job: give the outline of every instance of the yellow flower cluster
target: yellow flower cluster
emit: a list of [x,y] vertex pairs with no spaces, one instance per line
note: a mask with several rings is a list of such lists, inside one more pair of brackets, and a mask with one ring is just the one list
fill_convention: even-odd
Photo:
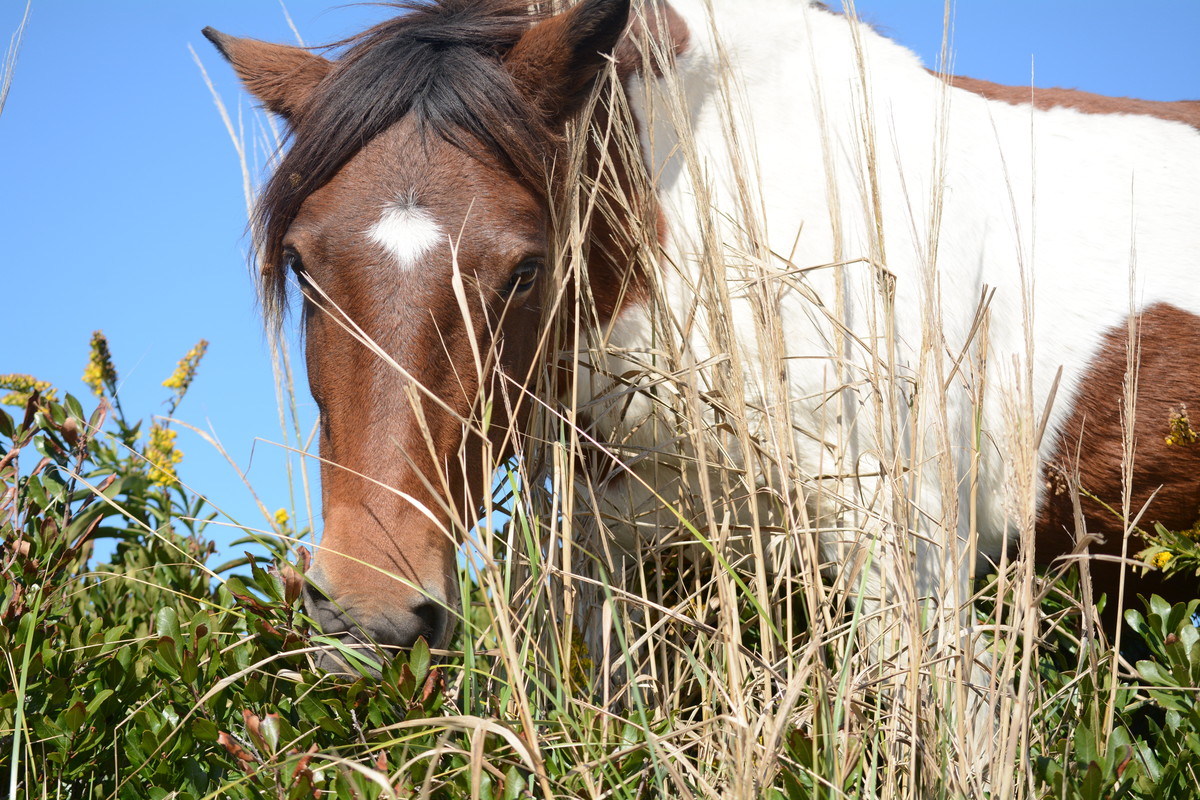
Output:
[[97,330],[92,333],[89,361],[82,378],[83,382],[88,385],[97,396],[102,396],[106,386],[113,387],[117,380],[117,374],[113,364],[107,340],[102,331]]
[[178,398],[182,398],[195,377],[198,365],[207,350],[208,344],[207,340],[201,339],[196,345],[192,347],[179,362],[174,372],[163,382],[163,386],[174,390]]
[[1169,421],[1169,431],[1164,441],[1167,445],[1178,446],[1195,444],[1198,438],[1196,431],[1191,427],[1187,412],[1186,406],[1181,406],[1179,412],[1172,412]]
[[279,508],[274,515],[274,520],[277,526],[283,528],[287,526],[290,521],[290,517],[288,511],[284,508]]
[[175,447],[176,432],[156,422],[151,428],[149,436],[149,442],[145,450],[144,454],[150,466],[149,478],[154,484],[166,486],[178,481],[175,469],[176,465],[182,460],[184,454]]
[[1168,564],[1173,557],[1173,554],[1167,551],[1161,551],[1153,556],[1151,563],[1155,568],[1162,569]]
[[36,380],[32,375],[12,373],[0,375],[0,390],[8,390],[9,393],[0,398],[0,404],[22,407],[26,405],[32,392],[38,391],[45,400],[52,401],[56,399],[56,391],[49,382]]

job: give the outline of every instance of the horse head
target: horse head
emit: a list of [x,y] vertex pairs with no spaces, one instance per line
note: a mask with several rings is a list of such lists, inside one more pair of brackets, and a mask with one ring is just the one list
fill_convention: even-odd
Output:
[[[473,522],[492,475],[484,453],[503,455],[531,405],[520,396],[545,364],[538,345],[546,305],[553,294],[546,275],[552,247],[551,172],[562,157],[565,127],[578,114],[627,25],[629,0],[587,0],[558,15],[530,15],[526,2],[443,0],[402,4],[403,13],[355,37],[337,61],[302,49],[205,31],[255,97],[286,121],[291,143],[261,195],[254,222],[264,304],[269,318],[279,318],[291,283],[299,284],[310,390],[318,407],[324,528],[305,597],[306,608],[325,632],[346,642],[406,647],[422,636],[435,648],[448,645],[457,624],[456,532]],[[333,656],[325,655],[319,665],[335,669]]]

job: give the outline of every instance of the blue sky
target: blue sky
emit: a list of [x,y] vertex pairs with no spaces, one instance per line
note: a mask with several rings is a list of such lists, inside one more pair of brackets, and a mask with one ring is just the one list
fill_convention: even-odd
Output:
[[[123,405],[133,415],[159,414],[170,391],[160,386],[183,354],[201,337],[210,340],[210,351],[178,417],[218,435],[270,510],[291,506],[282,450],[254,439],[281,440],[268,348],[257,316],[247,263],[242,179],[235,153],[188,47],[194,47],[233,115],[254,131],[253,104],[199,31],[207,24],[232,34],[278,41],[295,41],[279,4],[272,0],[152,1],[36,0],[0,126],[0,274],[3,290],[0,372],[30,372],[82,398],[90,396],[80,380],[94,328],[107,333],[121,377]],[[958,3],[955,29],[956,73],[1027,86],[1033,68],[1038,84],[1165,100],[1200,98],[1200,1],[1168,0],[1150,4],[1072,0],[971,1]],[[180,432],[181,477],[242,524],[261,527],[264,523],[242,482],[215,449],[188,431]],[[943,6],[938,0],[859,0],[858,13],[933,64],[941,42]],[[287,6],[300,33],[312,44],[342,38],[387,13],[376,6],[336,7],[327,1],[293,0]],[[5,41],[17,28],[25,3],[9,0],[0,5],[0,34]],[[312,419],[312,405],[302,381],[297,392],[306,419]],[[233,536],[210,528],[210,535],[225,544]]]

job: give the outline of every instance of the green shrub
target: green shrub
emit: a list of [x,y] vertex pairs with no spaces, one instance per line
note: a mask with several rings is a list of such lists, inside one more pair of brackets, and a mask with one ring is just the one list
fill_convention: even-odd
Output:
[[[271,553],[212,568],[214,549],[203,534],[214,513],[175,478],[180,459],[168,431],[203,350],[193,350],[167,383],[174,393],[169,415],[151,422],[149,437],[120,410],[115,371],[103,337],[97,337],[88,376],[102,397],[93,412],[33,381],[9,381],[17,414],[0,413],[0,624],[0,779],[12,798],[140,798],[611,797],[720,796],[743,774],[769,798],[876,797],[885,789],[888,742],[878,722],[890,712],[882,695],[872,705],[831,703],[845,691],[840,674],[822,667],[807,673],[786,725],[756,743],[754,772],[711,746],[733,723],[709,713],[705,699],[722,688],[721,648],[708,645],[682,656],[673,705],[651,709],[636,693],[627,705],[602,707],[592,655],[567,619],[556,649],[530,643],[528,631],[503,636],[494,625],[496,605],[527,603],[538,619],[536,601],[496,596],[513,565],[542,559],[537,517],[523,507],[514,508],[506,551],[491,554],[495,580],[487,591],[464,565],[464,658],[437,665],[424,644],[382,666],[380,679],[334,677],[310,670],[311,648],[331,642],[313,631],[298,602],[306,553],[288,546],[294,533],[281,515],[278,539],[260,541]],[[1133,673],[1085,631],[1072,609],[1069,583],[1042,601],[1029,727],[1032,774],[1017,779],[1023,796],[1054,798],[1193,798],[1200,781],[1200,633],[1190,620],[1200,602],[1171,607],[1156,597],[1126,615],[1144,650]],[[744,648],[761,647],[754,619],[765,607],[750,596],[740,598]],[[649,572],[648,579],[685,582],[686,564]],[[116,541],[110,558],[96,564],[91,553],[98,537]],[[830,640],[821,664],[839,664],[838,640]],[[941,787],[933,754],[923,782]],[[963,796],[947,784],[942,791],[917,796]]]
[[[13,798],[389,797],[419,791],[435,797],[528,797],[535,769],[556,771],[563,786],[570,786],[579,760],[625,749],[602,769],[619,783],[647,760],[628,726],[615,726],[599,749],[559,750],[549,763],[537,763],[527,743],[530,737],[568,738],[568,731],[602,727],[595,712],[537,722],[537,732],[520,731],[520,722],[497,718],[507,692],[501,672],[485,654],[472,662],[478,675],[459,676],[458,683],[478,689],[464,694],[459,707],[447,704],[448,667],[435,665],[424,642],[382,666],[382,677],[351,679],[311,671],[307,653],[328,640],[314,634],[298,603],[305,557],[274,541],[258,541],[274,552],[269,560],[250,556],[214,570],[209,563],[215,552],[203,531],[215,514],[174,477],[179,458],[169,432],[172,416],[152,422],[150,441],[139,449],[141,425],[120,412],[116,375],[103,336],[96,334],[87,380],[102,398],[90,415],[72,395],[57,403],[46,386],[26,386],[16,418],[0,410],[0,482],[3,549],[0,553],[0,647],[7,665],[0,678],[0,774]],[[187,379],[166,382],[175,392],[171,415],[190,383],[199,357],[194,350],[182,363]],[[117,541],[108,563],[91,563],[92,544],[101,536]]]
[[[203,501],[183,490],[173,472],[179,460],[168,432],[172,418],[155,421],[143,453],[137,449],[140,427],[119,413],[107,420],[116,398],[116,377],[102,337],[96,337],[89,375],[105,397],[89,416],[73,396],[56,403],[45,387],[27,387],[17,419],[0,411],[3,552],[0,558],[0,646],[7,664],[0,682],[0,764],[8,793],[14,797],[95,797],[312,796],[317,785],[342,796],[377,795],[379,787],[354,769],[359,762],[377,767],[443,737],[439,726],[401,736],[375,729],[437,712],[442,702],[443,670],[432,669],[427,648],[386,666],[383,680],[339,681],[308,671],[303,649],[309,644],[307,622],[297,614],[298,567],[282,561],[282,547],[272,572],[248,556],[249,576],[216,575],[208,563],[215,549],[202,535],[210,514]],[[100,536],[117,540],[109,563],[89,564],[93,541]],[[193,353],[186,381],[174,375],[172,413],[190,381],[201,351]],[[417,762],[405,780],[423,779],[429,760]],[[292,578],[286,587],[279,570]]]

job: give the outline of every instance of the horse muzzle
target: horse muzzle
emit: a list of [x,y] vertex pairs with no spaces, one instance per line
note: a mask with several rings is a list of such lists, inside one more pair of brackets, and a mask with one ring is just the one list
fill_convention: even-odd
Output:
[[344,649],[328,646],[314,653],[316,669],[333,674],[359,675],[364,672],[378,678],[381,672],[372,663],[383,664],[397,653],[410,649],[420,637],[431,647],[444,647],[453,634],[453,619],[446,602],[436,592],[422,592],[409,588],[385,598],[383,603],[374,598],[369,607],[356,601],[352,594],[338,599],[310,577],[303,594],[304,604],[308,614],[325,636],[338,640]]

